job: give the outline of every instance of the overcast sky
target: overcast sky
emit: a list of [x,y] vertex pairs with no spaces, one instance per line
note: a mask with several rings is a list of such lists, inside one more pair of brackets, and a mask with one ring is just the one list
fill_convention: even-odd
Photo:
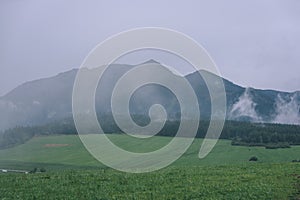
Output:
[[226,78],[240,85],[258,88],[291,91],[300,90],[300,0],[237,0],[177,1],[173,0],[167,1],[156,0],[146,1],[118,1],[84,0],[80,1],[72,0],[0,0],[0,96],[24,82],[54,75],[60,72],[69,70],[73,68],[78,68],[85,57],[97,44],[112,35],[128,29],[147,26],[164,27],[180,31],[190,36],[205,47],[217,64],[222,75]]

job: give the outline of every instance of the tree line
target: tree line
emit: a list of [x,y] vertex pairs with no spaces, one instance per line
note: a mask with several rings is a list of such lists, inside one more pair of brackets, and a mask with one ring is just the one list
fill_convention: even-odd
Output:
[[[287,148],[291,145],[300,145],[300,125],[269,124],[253,123],[248,122],[230,121],[226,121],[220,137],[222,139],[229,139],[232,141],[232,145],[253,146],[263,146],[267,148]],[[69,134],[78,134],[74,122],[70,117],[69,119],[62,120],[39,126],[20,126],[6,130],[0,134],[0,149],[12,147],[26,142],[35,136]],[[99,120],[102,127],[105,133],[123,133],[110,115]],[[163,128],[157,135],[174,137],[176,135],[180,122],[175,120],[172,121],[168,120]],[[196,136],[198,138],[204,138],[209,125],[209,121],[200,121],[198,130]],[[132,116],[136,123],[142,126],[146,125],[150,122],[149,118],[141,116]]]

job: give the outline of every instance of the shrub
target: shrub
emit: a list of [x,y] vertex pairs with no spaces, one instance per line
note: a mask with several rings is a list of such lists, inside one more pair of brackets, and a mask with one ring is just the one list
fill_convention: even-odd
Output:
[[40,171],[42,173],[46,172],[46,169],[45,168],[41,168]]
[[35,173],[39,170],[36,168],[35,168],[28,173]]
[[258,161],[258,158],[256,156],[252,156],[249,160],[250,161]]

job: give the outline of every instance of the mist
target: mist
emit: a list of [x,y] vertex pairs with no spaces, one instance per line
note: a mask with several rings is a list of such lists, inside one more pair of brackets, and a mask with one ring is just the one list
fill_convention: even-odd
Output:
[[275,112],[276,114],[274,120],[272,121],[273,123],[290,124],[300,124],[300,106],[297,100],[299,97],[299,96],[296,92],[295,94],[288,98],[281,97],[280,93],[277,97],[275,105]]
[[244,93],[240,96],[237,102],[233,104],[229,112],[229,119],[232,120],[247,119],[253,122],[262,122],[262,119],[256,111],[256,107],[257,105],[252,99],[251,95],[249,91],[251,89],[247,88],[246,88]]

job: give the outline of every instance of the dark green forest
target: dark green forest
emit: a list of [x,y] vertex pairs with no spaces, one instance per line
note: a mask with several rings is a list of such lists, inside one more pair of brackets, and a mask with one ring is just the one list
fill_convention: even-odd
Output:
[[[253,146],[263,146],[267,148],[288,148],[292,145],[300,145],[300,125],[266,124],[235,121],[226,121],[220,139],[229,139],[232,141],[232,145]],[[78,134],[72,119],[68,119],[62,120],[39,126],[29,126],[23,127],[19,126],[14,128],[9,129],[0,133],[0,149],[12,147],[24,143],[32,138],[32,137],[37,136]],[[174,137],[176,133],[180,123],[179,121],[167,121],[164,127],[157,135],[164,136]],[[109,116],[99,121],[105,133],[123,133]],[[199,138],[204,138],[210,121],[201,121],[199,124],[199,128],[196,137]],[[134,116],[133,119],[140,125],[145,125],[149,123],[149,119],[138,116]]]

